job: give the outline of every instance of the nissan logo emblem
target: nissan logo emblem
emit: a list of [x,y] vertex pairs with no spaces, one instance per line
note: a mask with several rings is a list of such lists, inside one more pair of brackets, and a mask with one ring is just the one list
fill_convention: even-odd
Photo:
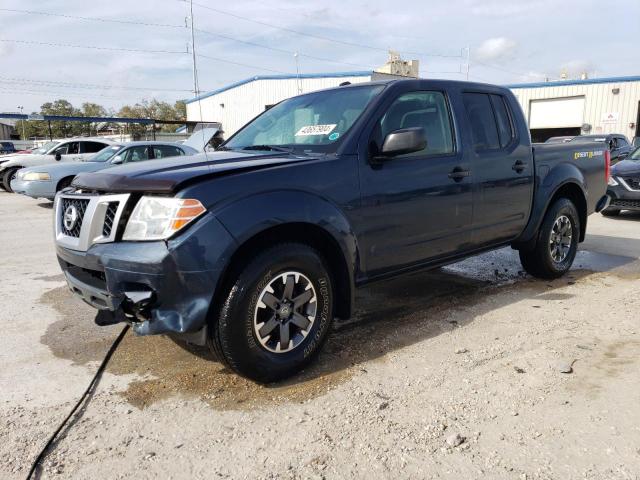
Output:
[[74,205],[69,205],[66,209],[63,216],[63,221],[64,227],[68,230],[72,230],[75,226],[78,219],[78,211]]

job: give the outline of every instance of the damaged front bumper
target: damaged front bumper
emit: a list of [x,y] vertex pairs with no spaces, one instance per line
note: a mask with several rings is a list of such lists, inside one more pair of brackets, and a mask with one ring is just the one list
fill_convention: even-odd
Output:
[[207,317],[219,279],[234,241],[221,224],[213,216],[209,215],[174,240],[147,242],[119,242],[96,244],[84,252],[57,245],[57,256],[69,287],[74,294],[99,311],[95,322],[101,325],[129,322],[136,333],[142,335],[170,333],[179,334],[193,343],[203,343],[206,338]]

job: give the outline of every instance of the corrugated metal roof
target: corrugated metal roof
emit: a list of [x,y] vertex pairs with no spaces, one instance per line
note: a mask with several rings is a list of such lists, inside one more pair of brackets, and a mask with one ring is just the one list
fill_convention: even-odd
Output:
[[185,100],[185,103],[191,103],[223,92],[254,81],[261,80],[271,80],[316,78],[335,78],[348,77],[369,76],[373,74],[373,70],[369,71],[338,72],[326,73],[313,73],[296,75],[292,74],[270,75],[259,75],[248,78],[208,92],[187,100]]
[[513,89],[516,88],[532,88],[553,87],[560,86],[583,85],[594,84],[632,82],[640,81],[640,76],[625,76],[621,77],[613,77],[597,78],[582,80],[567,80],[543,82],[539,82],[527,83],[504,85],[505,87]]

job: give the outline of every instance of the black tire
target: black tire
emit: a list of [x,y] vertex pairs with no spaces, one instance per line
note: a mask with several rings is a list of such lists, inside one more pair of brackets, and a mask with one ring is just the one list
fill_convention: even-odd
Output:
[[[238,373],[259,382],[266,383],[283,379],[296,373],[306,366],[317,354],[325,341],[333,319],[334,296],[332,278],[322,256],[314,249],[304,244],[292,243],[282,243],[266,249],[245,266],[232,272],[225,298],[221,299],[221,306],[209,321],[209,346],[220,360]],[[282,332],[280,324],[288,321],[279,317],[283,309],[270,311],[263,301],[266,288],[276,284],[276,280],[283,278],[282,282],[289,281],[289,272],[299,272],[302,276],[295,277],[297,291],[295,295],[271,291],[281,302],[283,298],[293,298],[310,289],[300,290],[298,283],[300,278],[312,286],[316,305],[312,307],[314,299],[305,304],[305,308],[314,308],[313,320],[305,333],[295,325],[291,326],[292,337],[286,348],[292,349],[283,353],[270,350],[265,337],[274,341]],[[279,322],[271,331],[273,336],[265,335],[260,338],[260,326],[275,320]],[[257,319],[265,311],[272,319],[259,324]],[[290,304],[290,312],[309,314]],[[295,346],[293,337],[299,343]],[[278,340],[276,348],[281,346]]]
[[[580,219],[575,205],[568,198],[559,198],[548,210],[539,229],[535,246],[532,250],[520,250],[519,254],[522,266],[530,275],[544,279],[553,279],[558,278],[565,274],[571,267],[577,252],[580,230]],[[562,243],[568,247],[565,253],[559,254],[557,259],[553,259],[554,248],[560,245],[554,241],[559,237],[554,233],[554,226],[564,218],[568,218],[571,229],[570,233],[571,237],[569,243]],[[566,241],[566,236],[560,238]]]
[[21,167],[12,167],[14,168],[9,168],[3,173],[2,178],[2,185],[5,190],[10,193],[14,192],[13,191],[10,185],[10,181],[14,178],[16,173],[20,168]]
[[607,208],[602,211],[601,212],[602,215],[608,217],[615,217],[619,215],[621,211],[620,209],[612,208]]
[[56,193],[70,186],[72,181],[73,181],[74,177],[66,177],[59,181],[56,188]]

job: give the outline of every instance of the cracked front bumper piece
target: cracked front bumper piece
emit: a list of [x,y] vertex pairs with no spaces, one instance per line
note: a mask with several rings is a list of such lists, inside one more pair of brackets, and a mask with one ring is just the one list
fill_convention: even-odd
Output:
[[207,317],[218,281],[235,241],[213,215],[206,215],[175,239],[149,242],[116,242],[95,244],[86,251],[78,251],[57,244],[58,259],[70,289],[76,296],[98,310],[95,322],[101,325],[129,322],[136,333],[142,335],[170,333],[184,335],[186,339],[200,339],[193,342],[200,343],[206,333]]

